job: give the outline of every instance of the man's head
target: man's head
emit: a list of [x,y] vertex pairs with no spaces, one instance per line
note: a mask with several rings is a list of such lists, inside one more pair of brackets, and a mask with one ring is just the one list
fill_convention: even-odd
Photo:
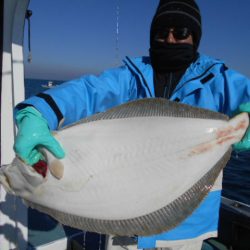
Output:
[[201,30],[201,19],[199,7],[197,5],[194,0],[160,0],[158,7],[151,23],[150,38],[150,55],[152,64],[155,70],[163,73],[166,72],[184,69],[193,61],[194,61],[197,55],[197,51],[200,41],[202,31]]
[[[177,38],[179,33],[180,38],[182,34],[190,34],[192,37],[192,41],[196,49],[198,48],[202,32],[201,27],[201,20],[200,11],[198,6],[194,0],[161,0],[158,6],[151,25],[151,31],[150,38],[151,42],[158,36],[164,34],[164,32],[172,29],[173,33],[172,34],[173,36],[176,29]],[[184,39],[176,39],[174,40],[180,43],[184,43],[186,39],[185,35]],[[165,37],[166,40],[169,37]],[[190,39],[187,41],[190,42]],[[172,37],[175,38],[175,36]]]

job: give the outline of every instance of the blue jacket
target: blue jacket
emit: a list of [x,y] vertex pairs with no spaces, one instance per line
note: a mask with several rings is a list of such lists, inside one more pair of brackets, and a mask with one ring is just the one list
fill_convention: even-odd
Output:
[[[50,128],[55,131],[59,126],[69,124],[89,115],[106,110],[114,106],[136,99],[143,98],[154,97],[153,71],[148,57],[144,57],[134,59],[126,58],[124,66],[106,71],[99,76],[84,76],[78,79],[67,82],[55,88],[49,90],[28,99],[23,103],[32,105],[41,112],[48,122]],[[198,59],[189,66],[173,93],[170,99],[191,105],[224,113],[230,116],[238,107],[242,103],[250,101],[250,80],[237,72],[227,68],[222,61],[216,60],[204,55],[200,55]],[[161,234],[148,237],[139,237],[138,242],[138,248],[152,248],[158,246],[157,242],[164,241],[174,242],[189,239],[203,239],[216,236],[221,189],[216,189],[211,191],[207,197],[191,216],[190,216],[178,226],[172,230]]]

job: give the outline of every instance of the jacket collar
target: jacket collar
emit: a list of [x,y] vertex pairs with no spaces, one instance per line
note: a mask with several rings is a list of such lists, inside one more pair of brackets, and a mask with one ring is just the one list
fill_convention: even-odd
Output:
[[126,57],[124,61],[124,62],[133,73],[138,76],[139,79],[146,92],[146,96],[149,97],[155,97],[154,92],[153,75],[153,71],[152,67],[150,63],[150,58],[148,57],[144,57],[132,58]]
[[[186,95],[191,92],[198,88],[203,88],[203,84],[200,81],[201,78],[205,76],[207,72],[217,64],[225,64],[221,61],[205,55],[199,54],[197,60],[190,65],[182,77],[174,92],[175,93],[180,89],[187,83],[191,81],[194,83],[187,88],[182,90],[183,94]],[[132,71],[139,76],[143,85],[146,89],[147,95],[149,97],[154,97],[153,71],[150,61],[150,57],[145,57],[131,58],[127,57],[124,61],[125,63],[130,69]]]

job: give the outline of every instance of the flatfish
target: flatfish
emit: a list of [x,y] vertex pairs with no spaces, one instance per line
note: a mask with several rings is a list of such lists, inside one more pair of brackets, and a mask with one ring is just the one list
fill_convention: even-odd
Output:
[[50,215],[63,224],[83,230],[115,235],[150,235],[169,230],[176,226],[192,213],[206,196],[211,189],[216,179],[230,157],[232,144],[239,141],[243,136],[248,126],[248,114],[242,113],[229,120],[227,116],[219,113],[159,98],[149,98],[129,102],[89,117],[56,132],[55,136],[65,149],[66,155],[65,159],[59,160],[46,150],[42,150],[48,170],[44,177],[36,172],[33,167],[27,165],[16,157],[10,165],[2,166],[0,172],[0,181],[8,191],[23,198],[28,205]]

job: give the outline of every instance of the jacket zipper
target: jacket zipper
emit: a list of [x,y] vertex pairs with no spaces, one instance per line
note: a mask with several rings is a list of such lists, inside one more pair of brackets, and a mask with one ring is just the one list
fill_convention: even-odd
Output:
[[151,97],[153,97],[153,95],[147,82],[144,76],[138,67],[134,64],[130,58],[126,56],[126,58],[129,62],[132,66],[133,64],[134,70],[135,68],[137,72],[141,77],[146,88],[147,89],[150,96]]
[[170,97],[170,92],[172,88],[173,80],[173,73],[171,72],[169,76],[169,80],[167,84],[165,85],[164,92],[164,98],[165,98],[169,99]]

